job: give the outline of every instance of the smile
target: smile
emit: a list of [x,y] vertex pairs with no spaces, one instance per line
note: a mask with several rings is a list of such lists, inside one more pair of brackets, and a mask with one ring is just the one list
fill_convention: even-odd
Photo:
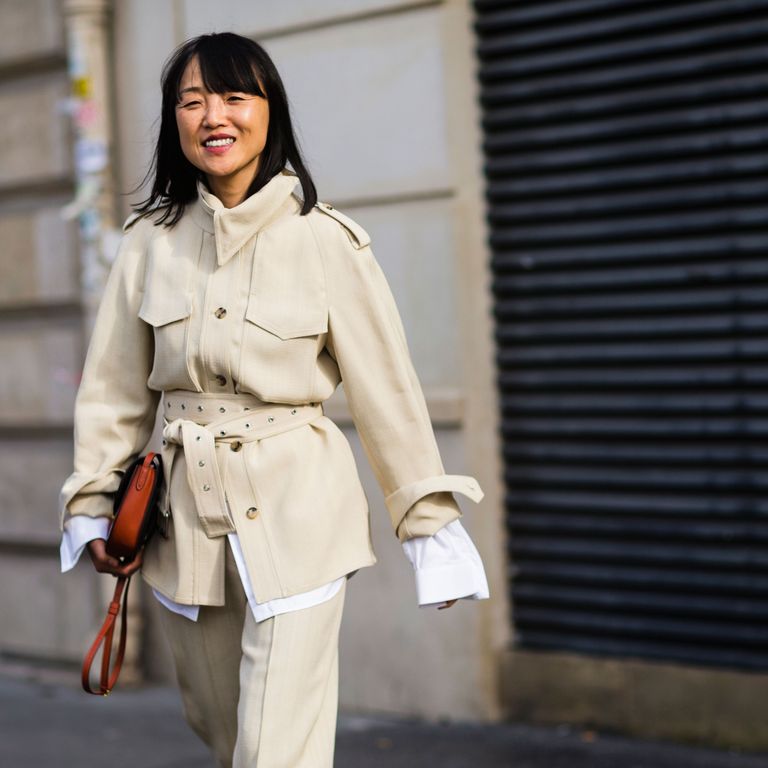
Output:
[[217,139],[213,139],[205,141],[203,145],[207,147],[219,147],[228,146],[234,143],[235,139],[230,137],[231,138]]

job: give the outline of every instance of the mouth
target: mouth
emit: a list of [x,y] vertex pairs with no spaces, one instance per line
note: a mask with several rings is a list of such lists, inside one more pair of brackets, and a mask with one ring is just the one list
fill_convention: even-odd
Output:
[[231,145],[235,142],[235,138],[227,136],[211,136],[203,142],[203,146],[207,148],[213,148],[226,147]]

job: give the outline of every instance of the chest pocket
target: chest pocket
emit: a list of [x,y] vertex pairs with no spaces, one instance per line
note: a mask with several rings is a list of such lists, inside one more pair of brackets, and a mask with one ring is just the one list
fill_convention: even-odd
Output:
[[155,289],[150,289],[145,292],[144,298],[138,312],[139,317],[156,329],[189,317],[191,313],[192,298],[190,293],[176,291],[175,293],[158,295],[160,292]]
[[317,358],[323,347],[328,327],[328,310],[323,265],[311,232],[305,222],[292,220],[289,229],[283,227],[262,231],[256,239],[245,319],[240,378],[258,396],[271,402],[311,400]]
[[171,257],[160,248],[149,252],[144,285],[144,295],[137,314],[141,319],[153,327],[155,346],[153,366],[148,381],[150,387],[159,389],[194,388],[189,366],[189,351],[190,321],[193,305],[193,296],[186,279],[180,279],[187,272],[175,263],[179,260]]
[[324,287],[320,281],[313,285],[307,285],[312,282],[311,276],[302,275],[293,283],[287,279],[289,275],[274,267],[254,264],[254,275],[252,280],[245,319],[283,340],[318,335],[327,332],[327,320],[328,316]]

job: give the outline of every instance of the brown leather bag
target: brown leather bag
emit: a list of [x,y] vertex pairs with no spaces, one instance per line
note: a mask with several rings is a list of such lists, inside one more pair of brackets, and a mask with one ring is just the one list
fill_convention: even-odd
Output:
[[[114,518],[106,543],[106,553],[127,563],[135,558],[154,532],[158,523],[158,500],[163,478],[162,460],[159,454],[151,452],[137,458],[126,470],[114,499]],[[127,633],[127,601],[130,577],[117,577],[117,583],[104,623],[84,659],[81,678],[83,688],[87,693],[106,696],[110,693],[118,678],[124,657]],[[98,690],[92,688],[89,680],[92,663],[103,642],[100,682]],[[122,601],[121,627],[118,651],[110,675],[110,660],[116,619],[121,610]]]

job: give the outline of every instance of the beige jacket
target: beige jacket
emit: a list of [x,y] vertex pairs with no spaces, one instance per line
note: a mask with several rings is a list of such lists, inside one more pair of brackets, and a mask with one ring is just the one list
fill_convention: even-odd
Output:
[[458,491],[478,502],[483,495],[474,477],[445,474],[395,302],[362,226],[320,202],[307,216],[300,216],[301,188],[295,176],[285,170],[239,206],[227,210],[201,183],[198,198],[172,230],[142,218],[126,229],[99,308],[76,400],[74,472],[63,485],[60,501],[61,526],[76,514],[111,517],[111,498],[129,461],[143,450],[153,430],[157,408],[163,396],[165,465],[170,471],[162,508],[169,516],[167,537],[155,536],[148,545],[142,572],[146,581],[172,600],[188,604],[223,605],[225,533],[237,531],[258,602],[307,591],[376,561],[371,539],[368,504],[348,441],[336,424],[322,413],[322,404],[342,381],[354,423],[384,496],[393,528],[400,541],[433,533],[462,514],[451,492]]

